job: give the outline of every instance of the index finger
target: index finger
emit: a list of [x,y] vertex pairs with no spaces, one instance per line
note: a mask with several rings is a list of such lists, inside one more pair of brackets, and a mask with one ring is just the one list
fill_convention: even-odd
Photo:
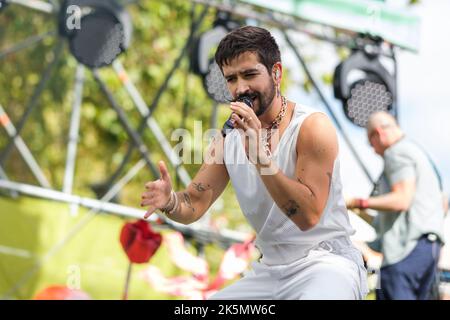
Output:
[[231,106],[231,109],[235,115],[236,115],[240,118],[244,118],[248,119],[248,118],[252,117],[252,113],[248,112],[248,111],[241,108],[242,107]]
[[144,216],[144,219],[146,219],[150,217],[154,212],[157,208],[153,206],[150,206],[147,210]]

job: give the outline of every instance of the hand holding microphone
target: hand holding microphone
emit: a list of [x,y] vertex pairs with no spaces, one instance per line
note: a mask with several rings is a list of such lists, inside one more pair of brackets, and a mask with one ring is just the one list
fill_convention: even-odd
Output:
[[[225,123],[223,127],[222,132],[223,137],[225,137],[229,130],[235,129],[234,128],[234,124],[232,120],[232,117],[234,113],[231,114],[229,118]],[[236,101],[242,102],[246,104],[247,106],[251,108],[253,107],[252,100],[249,95],[242,95],[244,96],[240,96]],[[243,118],[241,117],[240,117],[241,119]]]
[[227,122],[226,122],[222,131],[224,138],[229,131],[229,130],[236,129],[242,130],[247,138],[245,139],[244,146],[246,155],[250,162],[256,165],[266,165],[269,161],[265,146],[264,135],[261,122],[254,112],[251,97],[247,95],[245,96],[240,96],[237,101],[231,103],[230,108],[233,112]]

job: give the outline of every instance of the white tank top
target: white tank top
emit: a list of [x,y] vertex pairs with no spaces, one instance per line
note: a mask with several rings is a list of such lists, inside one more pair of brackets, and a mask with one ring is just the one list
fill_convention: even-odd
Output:
[[[327,241],[336,243],[336,240],[345,239],[339,242],[347,247],[351,245],[348,237],[355,233],[350,223],[342,192],[339,164],[339,159],[335,159],[328,200],[320,221],[316,226],[309,230],[303,231],[288,218],[279,208],[271,197],[255,168],[247,159],[239,130],[233,130],[227,134],[224,144],[224,160],[241,209],[247,220],[257,233],[256,244],[263,256],[262,261],[269,265],[286,264],[303,257],[312,249]],[[296,149],[296,144],[299,131],[304,119],[311,114],[319,111],[297,104],[294,109],[293,115],[289,124],[282,136],[273,154],[272,159],[283,173],[291,179],[296,179],[295,171],[297,154]],[[359,257],[352,259],[359,263],[361,262]],[[356,253],[352,252],[352,256]]]

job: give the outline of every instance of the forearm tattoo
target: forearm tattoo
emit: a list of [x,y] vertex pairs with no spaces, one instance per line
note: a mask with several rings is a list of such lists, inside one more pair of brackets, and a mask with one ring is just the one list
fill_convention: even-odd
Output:
[[201,192],[207,191],[207,190],[211,189],[211,186],[209,184],[205,185],[202,183],[197,183],[193,182],[193,185],[196,191]]
[[176,207],[175,213],[180,213],[181,209],[181,204],[184,203],[186,207],[192,211],[193,212],[195,212],[195,208],[192,206],[192,202],[190,197],[188,193],[186,192],[180,192],[176,193],[176,195],[178,198],[179,199],[177,209]]
[[183,197],[183,201],[189,209],[190,209],[194,212],[195,212],[195,208],[192,206],[192,202],[190,197],[188,193],[186,192],[184,192],[182,193]]
[[286,214],[289,218],[297,214],[298,213],[300,213],[300,208],[298,204],[293,200],[289,200],[282,208]]

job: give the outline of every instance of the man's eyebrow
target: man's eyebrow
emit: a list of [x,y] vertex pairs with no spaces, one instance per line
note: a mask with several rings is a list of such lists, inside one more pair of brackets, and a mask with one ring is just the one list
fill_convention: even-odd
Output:
[[247,69],[240,72],[242,74],[254,72],[258,72],[260,71],[256,68],[250,68],[252,69]]
[[225,79],[226,78],[229,78],[236,75],[236,73],[231,73],[229,74],[224,74]]
[[[239,74],[243,74],[259,72],[260,71],[256,68],[249,68],[251,69],[246,69],[238,72]],[[232,73],[224,75],[225,78],[230,78],[228,77],[236,76],[236,73]]]

